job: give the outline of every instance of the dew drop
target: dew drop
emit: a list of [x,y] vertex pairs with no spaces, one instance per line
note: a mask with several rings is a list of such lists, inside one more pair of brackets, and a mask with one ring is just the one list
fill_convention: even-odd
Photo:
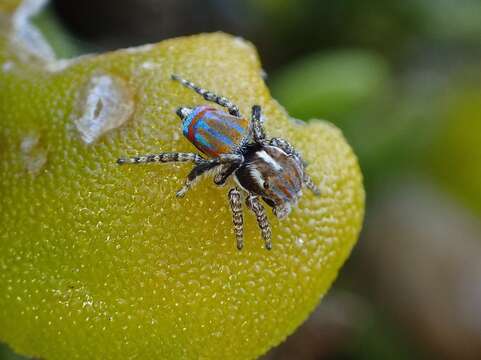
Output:
[[86,86],[85,91],[81,93],[77,106],[77,110],[79,115],[74,121],[83,141],[88,144],[92,143],[105,133],[122,125],[130,118],[134,110],[134,103],[132,95],[122,79],[110,75],[102,74],[94,74]]
[[295,244],[299,247],[302,247],[304,244],[304,239],[300,237],[295,240]]
[[34,175],[38,174],[40,170],[44,167],[47,161],[47,151],[41,146],[40,141],[40,136],[36,134],[29,134],[23,138],[20,145],[21,155],[26,169],[30,174]]

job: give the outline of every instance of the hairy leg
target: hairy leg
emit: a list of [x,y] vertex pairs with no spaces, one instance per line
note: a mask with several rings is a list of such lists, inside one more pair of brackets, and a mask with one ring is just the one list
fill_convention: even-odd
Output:
[[219,164],[210,162],[206,162],[195,166],[190,172],[187,177],[182,188],[176,192],[176,197],[184,197],[187,191],[193,186],[200,176],[220,165]]
[[252,108],[251,122],[251,126],[252,136],[255,142],[259,143],[263,143],[264,142],[266,137],[265,130],[264,130],[261,118],[261,107],[258,105],[254,105]]
[[177,75],[173,74],[171,77],[173,80],[178,81],[187,87],[193,90],[200,95],[203,96],[205,100],[213,102],[223,107],[227,108],[229,113],[240,118],[240,114],[238,106],[234,104],[228,99],[222,96],[217,95],[212,92],[202,88],[189,81],[184,79]]
[[244,159],[242,155],[240,155],[239,158],[228,165],[225,165],[220,173],[217,174],[214,178],[214,182],[215,184],[220,186],[224,185],[228,178],[241,166],[244,161]]
[[272,247],[271,236],[272,235],[271,230],[265,211],[264,207],[257,196],[249,195],[246,201],[247,205],[254,213],[256,217],[259,228],[260,226],[262,236],[264,240],[266,249],[271,251]]
[[297,157],[303,164],[305,167],[305,163],[302,158],[302,157],[298,151],[286,140],[281,138],[272,138],[269,142],[271,146],[272,145],[280,148],[285,152],[290,155],[293,155]]
[[306,173],[304,173],[303,182],[304,186],[314,193],[316,195],[320,195],[321,193],[320,189],[319,188],[313,181],[311,177]]
[[243,161],[242,155],[232,154],[222,154],[218,157],[213,159],[207,160],[203,160],[194,167],[189,174],[185,182],[183,187],[176,193],[177,197],[183,197],[188,190],[192,187],[197,179],[202,175],[214,169],[219,166],[224,165],[230,166],[228,165],[235,163],[239,163]]
[[233,220],[234,229],[236,240],[237,247],[240,251],[243,247],[243,222],[242,205],[241,196],[240,192],[238,188],[232,188],[229,192],[228,197],[229,195],[229,203],[231,208]]
[[127,158],[120,158],[116,161],[119,165],[128,164],[142,164],[156,162],[164,163],[173,162],[193,162],[197,164],[205,160],[199,154],[193,153],[165,152],[167,153],[140,155],[135,157]]

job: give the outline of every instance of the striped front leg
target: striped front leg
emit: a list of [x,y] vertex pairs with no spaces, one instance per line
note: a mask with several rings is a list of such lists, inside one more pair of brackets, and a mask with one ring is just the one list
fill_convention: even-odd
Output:
[[120,165],[129,164],[142,164],[156,162],[164,163],[173,162],[193,162],[197,164],[201,163],[205,159],[198,154],[194,153],[167,152],[165,153],[153,154],[141,155],[129,158],[119,158],[116,163]]

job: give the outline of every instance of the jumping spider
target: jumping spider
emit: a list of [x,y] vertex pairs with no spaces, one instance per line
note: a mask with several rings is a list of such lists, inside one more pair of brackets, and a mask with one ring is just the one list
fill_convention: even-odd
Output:
[[237,184],[228,193],[238,250],[243,248],[243,221],[241,192],[245,193],[246,206],[255,213],[267,250],[272,248],[270,225],[260,198],[270,207],[277,218],[282,219],[287,216],[302,194],[301,189],[305,186],[317,195],[321,192],[305,171],[306,165],[301,156],[287,141],[281,138],[267,139],[261,119],[261,106],[253,105],[250,121],[241,115],[238,107],[226,98],[215,94],[196,85],[176,75],[172,75],[172,79],[178,81],[202,96],[208,101],[213,102],[227,109],[227,111],[205,105],[197,106],[193,108],[179,107],[175,113],[181,118],[184,136],[198,149],[209,158],[207,159],[196,153],[186,153],[170,152],[118,159],[117,164],[135,164],[155,162],[193,162],[195,166],[188,175],[184,185],[177,193],[177,197],[183,197],[201,175],[208,173],[214,174],[214,183],[222,186],[231,176]]

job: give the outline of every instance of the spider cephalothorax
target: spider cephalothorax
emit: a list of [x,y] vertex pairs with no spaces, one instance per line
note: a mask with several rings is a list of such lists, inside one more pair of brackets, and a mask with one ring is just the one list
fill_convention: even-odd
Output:
[[267,249],[271,249],[271,230],[260,198],[273,209],[273,213],[280,219],[285,218],[302,195],[302,188],[306,187],[318,195],[319,191],[305,171],[306,166],[301,156],[286,140],[279,138],[267,139],[262,124],[260,106],[254,104],[250,121],[240,115],[239,108],[224,97],[219,96],[173,74],[172,78],[201,95],[207,100],[226,108],[228,112],[204,105],[191,108],[181,107],[175,112],[182,120],[183,135],[209,159],[205,159],[201,155],[193,153],[164,153],[117,159],[119,164],[133,164],[155,162],[192,162],[196,165],[189,174],[184,185],[176,194],[180,198],[191,188],[198,177],[206,173],[215,172],[214,181],[217,185],[224,185],[229,178],[233,177],[238,186],[233,187],[229,192],[229,201],[233,216],[233,220],[238,249],[243,248],[243,231],[242,194],[244,194],[246,204],[255,214]]

